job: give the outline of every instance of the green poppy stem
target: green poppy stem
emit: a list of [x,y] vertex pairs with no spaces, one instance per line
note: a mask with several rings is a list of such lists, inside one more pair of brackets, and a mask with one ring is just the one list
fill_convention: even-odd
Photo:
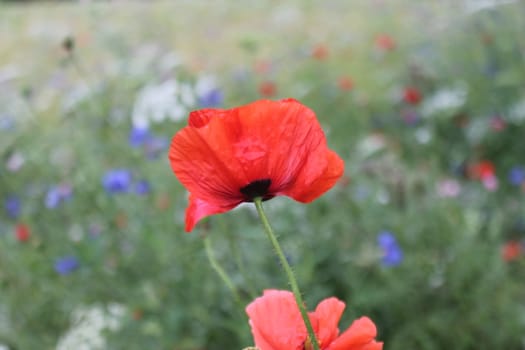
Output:
[[215,258],[211,245],[211,241],[208,235],[204,238],[204,242],[206,254],[211,266],[216,272],[234,296],[236,302],[242,305],[242,302],[239,294],[233,283],[229,277],[219,264]]
[[307,310],[299,289],[298,284],[292,269],[289,264],[275,234],[274,233],[264,212],[262,205],[262,198],[259,197],[254,199],[254,201],[256,208],[265,230],[280,261],[280,262],[284,269],[288,278],[294,296],[304,322],[309,336],[309,340],[314,350],[320,350],[312,325],[308,316]]

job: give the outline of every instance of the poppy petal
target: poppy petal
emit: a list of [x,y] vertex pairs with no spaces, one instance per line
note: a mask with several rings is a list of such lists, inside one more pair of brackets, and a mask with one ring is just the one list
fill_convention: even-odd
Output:
[[382,350],[383,348],[383,342],[379,342],[373,341],[368,344],[362,346],[356,349],[357,350]]
[[227,110],[209,108],[207,109],[203,109],[190,112],[188,123],[189,126],[197,128],[200,128],[208,124],[211,119],[217,117],[221,117],[227,114]]
[[239,129],[247,134],[239,137],[235,145],[236,153],[240,158],[246,177],[251,181],[265,178],[269,178],[272,182],[270,193],[287,195],[294,194],[302,202],[312,201],[333,186],[343,171],[343,161],[333,152],[327,148],[326,139],[313,111],[294,99],[287,99],[279,101],[260,100],[238,109],[238,122],[242,126],[229,125],[230,129]]
[[315,317],[317,320],[317,325],[316,336],[321,344],[330,344],[339,334],[338,324],[345,307],[344,303],[336,298],[332,297],[324,300],[319,303],[314,313]]
[[195,224],[203,218],[210,215],[222,213],[230,210],[239,204],[237,203],[232,203],[228,205],[217,205],[198,198],[191,194],[190,195],[189,201],[189,205],[186,211],[185,228],[186,232],[190,232],[194,228]]
[[350,327],[345,331],[329,346],[328,350],[382,350],[382,343],[374,341],[377,334],[376,326],[368,317],[362,317],[359,319],[354,321]]
[[248,182],[264,179],[271,179],[272,183],[270,191],[276,192],[289,185],[305,163],[309,154],[322,139],[322,131],[312,111],[295,100],[289,99],[278,101],[262,100],[234,109],[229,117],[222,119],[234,136],[231,141],[234,156],[242,167]]
[[[344,173],[344,161],[334,152],[327,149],[322,156],[320,154],[315,157],[311,157],[298,176],[294,185],[288,189],[281,193],[287,195],[300,202],[307,203],[314,200],[334,186],[337,181]],[[316,174],[316,169],[324,164],[323,172],[319,175]]]
[[238,164],[227,150],[231,148],[227,130],[225,130],[225,124],[220,122],[215,118],[211,118],[207,124],[200,128],[187,127],[178,132],[174,137],[170,146],[169,157],[173,171],[177,177],[190,193],[201,199],[217,204],[225,201],[229,203],[236,200],[239,204],[243,199],[238,189],[245,185],[246,181]]
[[260,350],[300,350],[308,335],[293,295],[290,291],[266,290],[262,297],[258,297],[246,307],[246,311],[249,317],[255,344]]

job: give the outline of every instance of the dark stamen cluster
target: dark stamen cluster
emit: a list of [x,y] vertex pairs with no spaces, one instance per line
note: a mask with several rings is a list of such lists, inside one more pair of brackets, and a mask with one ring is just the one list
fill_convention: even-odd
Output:
[[271,179],[263,179],[257,180],[252,182],[244,187],[240,188],[240,191],[245,198],[246,201],[251,202],[258,197],[262,197],[264,201],[273,197],[273,196],[268,193],[271,183]]

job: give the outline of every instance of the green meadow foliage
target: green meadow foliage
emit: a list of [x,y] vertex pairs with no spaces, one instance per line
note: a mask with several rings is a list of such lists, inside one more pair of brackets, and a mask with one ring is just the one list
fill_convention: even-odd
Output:
[[[525,39],[525,5],[521,0],[485,7],[474,1],[456,2],[445,7],[441,1],[407,2],[375,1],[278,2],[254,1],[239,7],[231,2],[204,5],[198,2],[58,4],[0,4],[0,46],[0,344],[10,349],[81,349],[146,349],[211,350],[240,349],[254,344],[243,307],[268,288],[289,289],[252,205],[242,205],[233,211],[206,219],[190,234],[184,233],[185,190],[173,175],[166,155],[172,135],[185,125],[188,112],[201,107],[234,107],[262,98],[296,98],[316,112],[330,145],[345,161],[345,176],[332,190],[308,206],[283,197],[263,203],[298,279],[310,307],[333,295],[348,305],[340,327],[365,314],[378,326],[378,337],[388,350],[415,349],[525,349]],[[237,301],[210,264],[210,256],[228,274],[241,298]]]

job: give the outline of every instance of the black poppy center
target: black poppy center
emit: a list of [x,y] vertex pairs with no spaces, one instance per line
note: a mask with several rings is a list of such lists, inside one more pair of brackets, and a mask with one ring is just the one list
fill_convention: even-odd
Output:
[[268,193],[271,183],[271,179],[262,179],[260,180],[256,180],[241,188],[240,187],[240,191],[244,196],[246,201],[252,201],[256,198],[261,196],[264,201],[273,197],[273,196]]

